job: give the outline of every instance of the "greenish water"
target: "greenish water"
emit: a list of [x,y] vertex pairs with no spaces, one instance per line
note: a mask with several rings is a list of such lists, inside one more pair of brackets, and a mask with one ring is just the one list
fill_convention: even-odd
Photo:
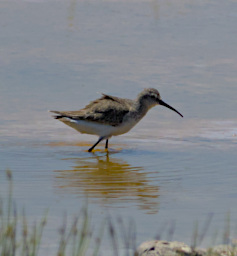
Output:
[[[87,200],[95,223],[99,223],[109,215],[126,219],[134,218],[137,228],[137,244],[160,233],[165,240],[169,236],[167,231],[175,225],[173,239],[190,243],[195,221],[204,224],[210,213],[214,214],[204,245],[210,245],[215,232],[219,230],[220,236],[226,224],[226,216],[230,212],[233,229],[230,237],[236,237],[237,195],[236,153],[237,145],[237,85],[237,39],[236,35],[237,5],[235,1],[133,1],[0,1],[1,20],[0,47],[1,52],[0,73],[0,192],[2,197],[6,196],[6,181],[4,177],[6,168],[10,168],[13,173],[16,203],[24,207],[31,220],[38,219],[49,208],[49,226],[45,232],[44,249],[51,254],[57,245],[57,233],[65,211],[70,216],[76,215]],[[163,99],[182,113],[184,118],[160,106],[152,109],[144,119],[130,133],[110,139],[110,153],[104,152],[102,144],[93,155],[85,151],[96,141],[96,137],[80,134],[52,118],[46,110],[76,110],[98,97],[100,92],[133,99],[145,87],[154,87],[159,90]]]

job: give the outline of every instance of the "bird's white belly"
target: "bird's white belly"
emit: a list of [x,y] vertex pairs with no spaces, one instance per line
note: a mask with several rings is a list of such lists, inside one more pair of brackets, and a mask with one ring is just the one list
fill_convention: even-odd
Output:
[[107,137],[116,136],[127,132],[138,122],[127,122],[124,124],[119,125],[121,126],[113,126],[105,124],[98,123],[90,121],[78,120],[74,120],[67,118],[63,118],[59,121],[65,122],[64,123],[80,132],[80,133],[84,133],[88,134],[97,135],[101,137]]

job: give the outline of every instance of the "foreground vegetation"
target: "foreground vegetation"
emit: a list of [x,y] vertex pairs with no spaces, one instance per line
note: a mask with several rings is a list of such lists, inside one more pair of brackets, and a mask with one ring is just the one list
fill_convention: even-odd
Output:
[[[111,252],[113,256],[118,256],[122,254],[119,252],[118,240],[122,237],[125,250],[123,251],[123,255],[129,256],[134,254],[136,249],[135,228],[134,222],[131,222],[126,226],[123,221],[119,218],[119,237],[110,218],[103,222],[96,237],[93,233],[90,224],[90,218],[87,209],[83,209],[78,217],[77,217],[72,220],[70,225],[67,225],[67,220],[65,216],[58,234],[59,239],[55,256],[93,256],[102,255],[100,249],[104,232],[106,229],[111,239]],[[8,198],[6,202],[0,199],[0,256],[33,256],[42,255],[42,242],[41,244],[44,229],[47,223],[47,214],[37,223],[29,224],[24,211],[18,212],[18,210],[12,196],[13,192],[13,184],[11,171],[6,171],[8,183]],[[196,253],[196,246],[200,244],[204,238],[211,220],[211,216],[210,216],[204,226],[204,229],[200,232],[197,225],[194,229],[193,238],[193,245],[191,246],[193,253],[184,255],[202,255]],[[207,250],[204,255],[209,256],[227,256],[236,256],[236,247],[232,247],[228,254],[218,254],[211,249]],[[223,241],[225,244],[230,234],[230,228],[229,215],[225,232],[223,234]],[[171,254],[175,256],[180,254]]]
[[[13,194],[13,184],[11,171],[7,170],[8,190],[9,188],[7,202],[0,199],[0,256],[33,256],[42,255],[40,252],[43,233],[45,227],[47,223],[47,214],[37,223],[29,224],[29,223],[25,214],[24,209],[19,213],[12,196]],[[119,256],[118,241],[118,237],[114,227],[109,219],[101,225],[99,233],[95,238],[90,225],[90,218],[87,209],[83,209],[80,214],[71,221],[72,222],[68,226],[66,217],[65,217],[59,230],[59,240],[57,249],[55,255],[58,256],[83,256],[87,255],[94,256],[100,255],[100,248],[105,228],[111,239],[111,247],[114,256]],[[127,233],[123,220],[119,220],[120,231],[123,235],[124,241],[124,245],[127,249],[125,255],[130,256],[129,249],[132,246],[135,250],[135,232],[131,232],[133,228],[132,222],[128,230],[131,231]]]

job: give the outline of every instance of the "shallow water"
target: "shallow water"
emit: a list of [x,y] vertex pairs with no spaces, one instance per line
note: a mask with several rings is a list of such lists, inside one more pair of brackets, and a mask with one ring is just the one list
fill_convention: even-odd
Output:
[[[49,208],[49,226],[45,235],[44,250],[53,253],[57,243],[56,235],[65,211],[71,216],[76,215],[87,200],[95,222],[99,223],[109,214],[114,217],[119,216],[126,220],[132,218],[136,222],[138,243],[160,234],[165,239],[174,239],[190,243],[196,220],[202,228],[210,213],[214,214],[203,246],[211,244],[217,229],[221,238],[229,212],[233,228],[230,238],[236,236],[237,210],[236,161],[237,135],[237,85],[237,44],[236,39],[237,3],[233,1],[138,1],[36,1],[13,1],[0,1],[1,13],[0,18],[2,26],[0,37],[1,52],[0,113],[0,161],[0,190],[2,198],[6,196],[6,180],[4,176],[7,167],[13,171],[15,197],[18,204],[25,207],[27,213],[32,220],[37,219]],[[162,107],[156,107],[128,134],[110,139],[110,151],[105,153],[103,143],[91,154],[86,151],[98,138],[80,134],[54,119],[46,110],[77,110],[98,96],[100,92],[133,99],[145,87],[154,87],[159,90],[163,99],[183,114],[183,119],[173,112]],[[169,234],[174,228],[174,235]]]

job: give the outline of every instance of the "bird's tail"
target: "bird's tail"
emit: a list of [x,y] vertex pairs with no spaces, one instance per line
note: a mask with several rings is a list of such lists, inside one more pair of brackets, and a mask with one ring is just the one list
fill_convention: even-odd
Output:
[[52,116],[56,119],[60,119],[66,117],[65,115],[61,115],[63,114],[59,111],[54,111],[50,110],[48,111],[53,113],[57,114]]

